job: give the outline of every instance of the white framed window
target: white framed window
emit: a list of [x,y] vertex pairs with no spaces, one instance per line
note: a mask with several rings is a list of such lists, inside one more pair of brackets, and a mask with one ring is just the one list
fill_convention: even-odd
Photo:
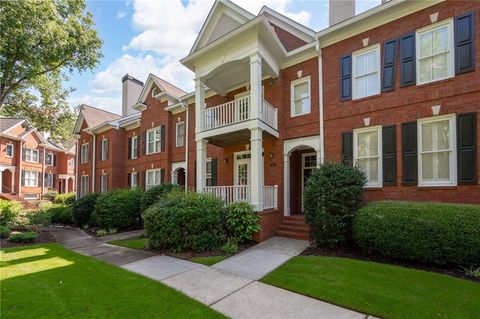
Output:
[[161,184],[161,169],[152,169],[146,171],[146,190],[148,190],[153,187]]
[[295,80],[291,82],[291,116],[293,117],[311,113],[311,97],[310,80],[310,76],[306,76],[306,77]]
[[176,147],[183,147],[184,145],[185,131],[185,127],[184,122],[180,122],[176,124]]
[[36,163],[40,162],[39,161],[39,151],[34,149],[24,149],[25,153],[25,161]]
[[104,138],[101,142],[101,160],[104,161],[108,159],[108,139]]
[[89,159],[89,144],[87,143],[85,143],[81,145],[81,154],[80,163],[83,164],[88,163]]
[[36,171],[24,171],[24,185],[27,187],[38,187],[38,172]]
[[44,181],[46,189],[47,188],[54,188],[53,173],[45,173],[45,181]]
[[161,127],[157,127],[148,130],[146,135],[147,139],[147,154],[149,154],[156,153],[161,151]]
[[377,126],[375,127],[369,127],[353,130],[354,162],[362,171],[364,171],[367,177],[367,182],[366,187],[382,187],[383,183],[382,164],[382,126]]
[[380,44],[375,44],[375,45],[356,51],[352,53],[352,63],[353,79],[352,83],[353,93],[353,99],[358,99],[378,94],[380,94]]
[[453,23],[453,19],[449,19],[429,26],[416,31],[416,54],[417,58],[416,62],[417,82],[418,85],[424,84],[440,80],[449,78],[454,76],[454,46]]
[[130,155],[131,159],[135,159],[139,156],[137,156],[138,152],[138,136],[133,136],[131,139],[131,153]]
[[82,175],[81,177],[80,193],[80,197],[87,195],[89,191],[89,176],[87,175]]
[[53,157],[54,159],[54,155],[50,153],[46,155],[46,165],[51,166],[53,166],[54,161]]
[[75,164],[75,159],[72,158],[68,160],[68,167],[70,168],[74,168]]
[[210,159],[206,159],[206,174],[205,172],[206,184],[204,185],[208,186],[211,186],[212,184],[212,160]]
[[14,149],[13,144],[9,143],[7,143],[5,149],[6,157],[12,158],[14,153]]
[[102,193],[106,193],[108,190],[108,177],[107,173],[102,173],[100,177],[100,192]]
[[130,175],[130,184],[131,188],[135,188],[138,187],[138,172],[132,172]]
[[419,186],[452,186],[456,185],[456,147],[455,114],[431,117],[418,120],[417,131],[419,155],[418,158]]
[[25,200],[34,200],[38,199],[38,194],[34,193],[25,193],[27,194],[23,194],[25,195],[23,196]]

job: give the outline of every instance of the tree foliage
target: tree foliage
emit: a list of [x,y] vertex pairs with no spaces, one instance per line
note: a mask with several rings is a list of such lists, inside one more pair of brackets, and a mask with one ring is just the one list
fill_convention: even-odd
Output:
[[71,90],[63,87],[62,82],[67,79],[67,74],[76,70],[80,72],[93,68],[102,57],[101,50],[102,43],[94,27],[94,22],[91,13],[87,12],[84,0],[25,0],[23,1],[0,1],[0,112],[4,115],[11,116],[26,117],[40,130],[50,131],[53,137],[65,137],[69,134],[74,121],[74,112],[67,103],[66,99]]

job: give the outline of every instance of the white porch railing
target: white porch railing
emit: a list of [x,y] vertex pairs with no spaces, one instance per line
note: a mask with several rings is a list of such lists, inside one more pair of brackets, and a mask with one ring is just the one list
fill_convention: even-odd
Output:
[[[234,186],[210,186],[204,187],[204,192],[211,195],[222,199],[226,205],[230,204],[230,203],[242,201],[246,202],[251,203],[251,185],[236,185]],[[275,186],[263,186],[263,209],[278,209],[278,188],[275,184]]]
[[[250,96],[246,96],[217,106],[207,108],[203,111],[204,119],[204,130],[208,130],[222,127],[230,125],[251,119],[250,114]],[[273,128],[277,130],[277,109],[264,100],[261,106],[261,114],[260,119]]]

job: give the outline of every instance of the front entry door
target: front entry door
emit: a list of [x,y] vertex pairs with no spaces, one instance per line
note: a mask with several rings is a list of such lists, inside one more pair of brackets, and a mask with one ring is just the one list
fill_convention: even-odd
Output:
[[[235,173],[234,180],[234,185],[239,186],[245,186],[250,185],[251,170],[250,167],[251,163],[251,159],[250,152],[240,152],[235,154],[235,161],[234,166],[235,164],[234,173]],[[238,187],[236,194],[236,200],[241,201],[249,201],[249,197],[250,193],[248,187]]]
[[304,202],[303,198],[305,186],[308,179],[313,171],[317,166],[316,159],[316,153],[305,153],[303,154],[302,155],[302,205],[302,213],[304,210]]

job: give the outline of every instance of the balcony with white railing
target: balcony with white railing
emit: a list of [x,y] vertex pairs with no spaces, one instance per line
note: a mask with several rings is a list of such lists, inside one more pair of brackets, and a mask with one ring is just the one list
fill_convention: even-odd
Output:
[[[251,198],[251,185],[236,185],[232,186],[210,186],[204,187],[204,193],[220,198],[227,205],[232,203],[241,201],[245,202],[252,203]],[[275,186],[263,186],[263,209],[278,209],[278,188],[275,184]]]
[[[250,112],[251,100],[250,96],[245,96],[216,106],[203,109],[204,125],[203,131],[215,129],[239,123],[253,119]],[[259,119],[272,128],[276,130],[278,129],[278,118],[277,109],[263,99],[260,109]]]

